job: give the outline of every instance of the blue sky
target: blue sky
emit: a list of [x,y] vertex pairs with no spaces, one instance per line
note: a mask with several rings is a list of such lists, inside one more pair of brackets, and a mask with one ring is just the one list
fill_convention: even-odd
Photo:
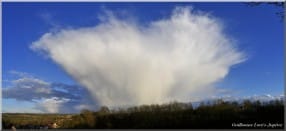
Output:
[[[10,88],[12,80],[15,80],[17,76],[11,75],[11,71],[20,72],[24,72],[44,81],[55,83],[64,83],[70,85],[79,84],[59,66],[50,59],[44,57],[30,49],[32,42],[37,41],[41,36],[47,32],[64,28],[74,28],[89,27],[97,25],[99,21],[99,17],[103,9],[107,9],[118,13],[122,18],[126,18],[126,12],[130,15],[136,16],[136,21],[143,25],[151,21],[155,21],[169,16],[173,9],[178,6],[192,6],[195,10],[199,10],[210,13],[221,20],[225,27],[226,32],[237,40],[238,47],[247,54],[248,60],[235,66],[231,67],[229,74],[223,80],[218,83],[219,87],[229,89],[233,95],[239,97],[268,94],[275,96],[284,94],[284,79],[283,75],[284,71],[283,36],[283,23],[275,13],[278,9],[275,7],[267,5],[263,5],[255,7],[251,7],[243,3],[61,3],[3,3],[3,37],[2,45],[3,51],[2,55],[3,61],[3,88]],[[23,102],[12,99],[7,99],[3,98],[3,108],[5,112],[20,104],[27,106],[26,110],[33,110],[34,102]]]

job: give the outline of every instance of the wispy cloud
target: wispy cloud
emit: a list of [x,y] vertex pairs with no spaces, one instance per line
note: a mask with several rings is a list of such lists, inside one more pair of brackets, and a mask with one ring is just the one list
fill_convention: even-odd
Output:
[[53,13],[49,12],[42,12],[38,14],[40,15],[39,16],[43,21],[44,23],[51,27],[51,31],[56,31],[60,29],[63,25],[54,17],[57,16]]
[[211,96],[217,93],[217,89],[213,84],[226,77],[231,67],[246,60],[245,54],[238,49],[233,39],[224,33],[222,22],[210,14],[200,11],[196,11],[191,8],[183,7],[177,7],[173,12],[169,18],[158,20],[143,26],[133,21],[117,19],[115,15],[107,15],[106,20],[102,22],[94,27],[74,29],[63,29],[55,33],[47,33],[31,45],[31,49],[40,52],[44,52],[54,61],[63,67],[63,69],[67,72],[91,92],[94,98],[102,105],[113,106],[131,105],[161,103],[175,100],[184,102],[195,101]]

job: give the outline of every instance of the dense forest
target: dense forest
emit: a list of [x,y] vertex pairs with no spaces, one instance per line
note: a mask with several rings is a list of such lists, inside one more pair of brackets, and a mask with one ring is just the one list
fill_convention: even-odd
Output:
[[[242,102],[232,102],[220,100],[215,101],[210,103],[202,103],[197,107],[195,108],[190,104],[174,102],[160,105],[145,105],[121,109],[115,109],[111,110],[107,107],[101,107],[99,111],[94,112],[89,110],[83,110],[78,114],[3,114],[3,118],[2,122],[4,129],[11,129],[11,125],[18,129],[37,128],[37,129],[44,128],[52,128],[75,129],[84,129],[95,128],[102,129],[106,128],[111,129],[170,129],[174,128],[205,129],[247,129],[249,128],[258,129],[262,128],[267,129],[284,129],[284,100],[276,100],[265,102],[245,100]],[[54,127],[50,125],[54,123],[58,124]]]

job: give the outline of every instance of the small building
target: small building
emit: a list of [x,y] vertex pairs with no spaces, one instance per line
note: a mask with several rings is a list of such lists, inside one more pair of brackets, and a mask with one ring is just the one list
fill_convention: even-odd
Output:
[[51,129],[59,128],[58,127],[57,123],[53,122],[54,123],[51,123],[47,126]]

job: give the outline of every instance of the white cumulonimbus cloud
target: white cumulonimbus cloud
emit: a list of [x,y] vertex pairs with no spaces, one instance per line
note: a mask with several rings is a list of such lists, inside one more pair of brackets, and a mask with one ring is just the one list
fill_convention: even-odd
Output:
[[223,24],[216,18],[206,13],[200,12],[196,12],[190,8],[175,8],[169,18],[151,22],[147,25],[142,26],[137,22],[117,19],[114,15],[107,16],[107,20],[100,23],[93,27],[88,27],[76,29],[63,29],[57,32],[47,33],[42,36],[39,40],[32,43],[31,47],[33,50],[43,52],[62,67],[69,74],[90,91],[96,101],[101,105],[114,106],[150,104],[157,104],[173,101],[189,102],[202,99],[217,93],[217,88],[213,85],[222,79],[226,76],[233,65],[243,62],[246,55],[237,49],[234,42],[223,30]]

